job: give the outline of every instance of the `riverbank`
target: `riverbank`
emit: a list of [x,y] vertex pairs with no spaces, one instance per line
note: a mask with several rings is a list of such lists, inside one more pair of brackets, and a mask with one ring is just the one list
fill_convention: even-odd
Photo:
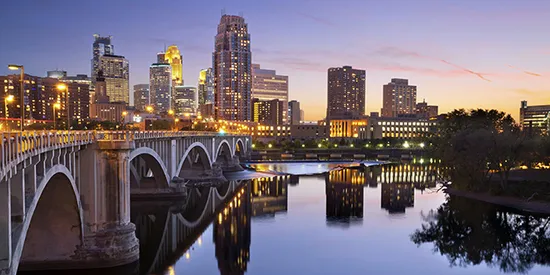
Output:
[[463,197],[471,199],[485,202],[505,207],[514,209],[531,214],[535,214],[550,215],[550,202],[534,201],[528,201],[524,199],[517,198],[508,196],[497,196],[486,193],[478,193],[466,191],[459,190],[448,187],[444,189],[445,193],[450,195]]

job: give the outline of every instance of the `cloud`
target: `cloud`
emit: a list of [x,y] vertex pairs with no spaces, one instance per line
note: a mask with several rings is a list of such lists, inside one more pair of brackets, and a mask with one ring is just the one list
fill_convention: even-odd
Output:
[[328,26],[336,26],[336,24],[331,21],[324,18],[319,17],[304,13],[301,12],[297,12],[298,15],[311,21]]
[[521,71],[526,74],[539,77],[543,75],[536,73],[523,70],[522,70],[511,65],[509,65],[509,67],[515,69],[519,71]]
[[463,67],[459,66],[455,64],[442,59],[440,61],[446,64],[450,65],[454,67],[462,70],[471,74],[475,75],[481,79],[486,80],[484,81],[492,82],[492,81],[484,77],[484,74],[476,72],[473,71]]

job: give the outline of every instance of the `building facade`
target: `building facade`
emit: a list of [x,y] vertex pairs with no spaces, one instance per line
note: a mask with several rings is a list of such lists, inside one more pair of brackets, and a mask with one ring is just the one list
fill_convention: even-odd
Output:
[[126,60],[124,56],[114,55],[108,55],[106,54],[100,57],[100,69],[103,73],[103,77],[105,78],[106,86],[106,90],[107,94],[112,102],[124,102],[125,104],[129,104],[129,65],[128,60]]
[[213,73],[211,68],[207,68],[200,71],[198,83],[198,104],[201,105],[214,103],[214,86]]
[[433,105],[429,105],[425,101],[416,104],[416,114],[418,117],[425,118],[429,118],[438,116],[438,106]]
[[[263,101],[269,101],[277,99],[282,102],[286,106],[288,103],[288,76],[281,75],[277,75],[275,70],[261,69],[259,64],[252,64],[252,98],[254,98]],[[283,111],[283,119],[282,123],[286,125],[287,121],[288,112],[285,108]]]
[[365,70],[354,69],[350,66],[343,66],[345,67],[328,68],[327,115],[327,119],[357,118],[365,115],[365,96],[366,74]]
[[93,53],[91,64],[92,64],[91,73],[92,84],[95,88],[95,81],[98,75],[100,68],[100,60],[101,56],[106,55],[114,55],[114,47],[111,43],[112,36],[102,37],[98,34],[94,34]]
[[149,84],[136,84],[138,85],[134,85],[134,105],[135,109],[141,111],[145,110],[146,107],[150,105]]
[[285,111],[287,102],[276,99],[263,101],[255,98],[252,101],[252,113],[253,121],[264,124],[273,125],[280,125],[284,124]]
[[401,79],[393,78],[391,82],[383,86],[383,106],[381,112],[383,117],[396,117],[403,114],[409,114],[411,115],[416,113],[416,107],[417,87],[409,84],[407,79]]
[[288,120],[291,125],[298,125],[302,119],[301,111],[299,102],[295,100],[293,100],[288,102],[288,114],[289,120]]
[[251,66],[250,36],[248,32],[248,27],[243,17],[231,15],[223,15],[218,26],[213,57],[214,84],[215,92],[215,109],[216,119],[235,121],[251,121],[251,91],[252,87]]
[[172,101],[172,75],[171,66],[166,63],[155,63],[150,66],[150,103],[153,107],[156,113],[165,113],[173,107],[171,105]]
[[171,65],[172,71],[172,80],[174,85],[179,86],[184,85],[183,78],[183,58],[177,46],[175,45],[170,45],[166,51],[161,57],[165,59],[159,63],[167,63]]
[[394,118],[390,117],[382,117],[374,118],[372,117],[368,119],[367,124],[359,128],[359,139],[381,139],[386,138],[407,139],[424,138],[431,137],[436,133],[438,122],[434,119],[430,119],[411,117],[398,117]]
[[174,111],[177,116],[188,116],[196,113],[197,109],[197,88],[193,86],[177,86],[173,89],[175,90],[174,96],[175,94],[174,103]]
[[524,131],[529,131],[533,132],[546,133],[550,132],[550,105],[542,105],[528,106],[527,101],[522,101],[520,109],[520,125]]

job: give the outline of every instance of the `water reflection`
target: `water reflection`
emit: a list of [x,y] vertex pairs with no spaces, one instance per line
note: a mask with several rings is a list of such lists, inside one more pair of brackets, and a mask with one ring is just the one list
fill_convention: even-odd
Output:
[[364,172],[354,169],[343,169],[329,172],[326,176],[326,217],[328,225],[343,224],[358,223],[362,222],[363,214],[363,203],[364,199],[363,186],[365,182]]
[[411,235],[411,240],[418,245],[426,243],[433,243],[434,251],[446,256],[452,266],[458,266],[465,267],[469,265],[477,265],[484,263],[491,267],[498,267],[502,272],[511,273],[526,273],[533,268],[535,264],[550,265],[550,233],[549,229],[550,219],[546,217],[538,217],[513,213],[489,204],[458,197],[450,196],[436,211],[432,211],[424,217],[425,223]]

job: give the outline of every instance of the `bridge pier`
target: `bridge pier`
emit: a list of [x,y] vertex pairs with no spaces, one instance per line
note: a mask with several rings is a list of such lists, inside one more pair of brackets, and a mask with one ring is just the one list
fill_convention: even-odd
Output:
[[85,219],[84,229],[83,244],[77,252],[76,261],[82,262],[82,268],[87,267],[97,268],[102,267],[110,267],[133,263],[139,259],[139,243],[135,235],[135,225],[130,222],[130,170],[128,161],[130,152],[135,146],[134,141],[120,140],[113,141],[100,141],[94,146],[90,146],[90,150],[82,155],[81,174],[81,195]]

